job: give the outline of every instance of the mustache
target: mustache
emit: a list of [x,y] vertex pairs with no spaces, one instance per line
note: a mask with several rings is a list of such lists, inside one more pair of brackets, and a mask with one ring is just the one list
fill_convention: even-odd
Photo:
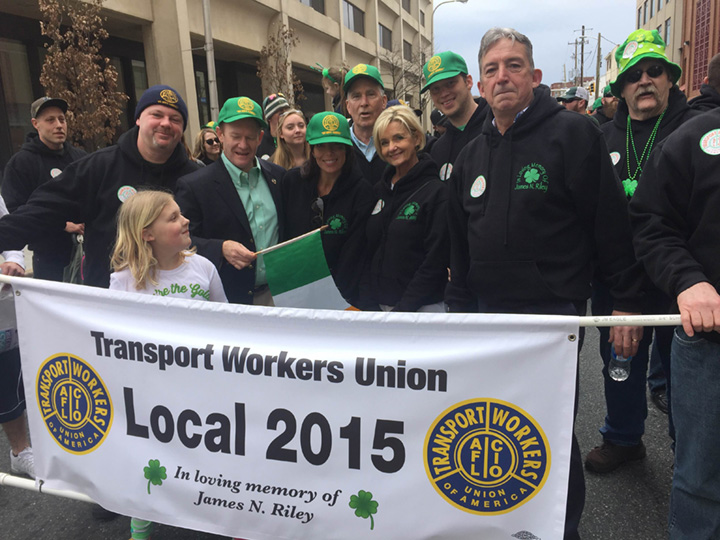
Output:
[[651,94],[658,99],[659,95],[658,91],[655,87],[651,86],[650,86],[643,88],[639,89],[635,92],[634,97],[636,98],[643,94]]

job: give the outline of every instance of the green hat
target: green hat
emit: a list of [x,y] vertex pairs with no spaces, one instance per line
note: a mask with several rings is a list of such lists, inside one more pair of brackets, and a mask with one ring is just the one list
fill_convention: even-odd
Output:
[[349,129],[348,121],[344,116],[334,112],[322,112],[314,115],[308,123],[306,134],[307,142],[311,145],[326,143],[340,143],[352,146],[352,142]]
[[366,64],[359,64],[354,67],[346,74],[343,87],[343,91],[347,93],[353,81],[354,81],[361,77],[369,78],[378,83],[384,90],[384,85],[378,69],[374,66]]
[[631,33],[623,44],[616,51],[615,58],[620,70],[615,80],[610,83],[611,90],[614,96],[621,97],[623,86],[622,79],[624,74],[641,60],[650,58],[654,58],[662,61],[666,64],[672,82],[676,84],[682,73],[682,69],[676,64],[669,61],[665,52],[666,45],[656,30],[648,30],[640,29]]
[[608,85],[604,88],[603,93],[602,98],[614,97],[610,85]]
[[264,130],[269,127],[263,119],[263,115],[261,107],[254,101],[246,97],[235,97],[227,100],[224,104],[219,114],[218,121],[218,125],[224,123],[230,123],[245,118],[250,118],[256,120]]
[[591,111],[592,113],[601,107],[602,107],[602,98],[597,98],[592,105],[590,109]]
[[465,60],[459,54],[449,51],[432,56],[423,67],[423,73],[425,80],[425,84],[420,91],[423,93],[428,89],[430,85],[436,82],[453,77],[460,74],[468,74],[468,69]]
[[558,101],[562,102],[566,101],[581,100],[589,101],[589,93],[585,88],[581,87],[573,86],[568,89],[564,95],[558,98]]

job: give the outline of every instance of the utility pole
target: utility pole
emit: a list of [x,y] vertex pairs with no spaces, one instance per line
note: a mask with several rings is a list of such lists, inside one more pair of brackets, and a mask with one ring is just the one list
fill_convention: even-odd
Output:
[[596,72],[595,91],[595,99],[601,96],[601,91],[599,88],[600,69],[602,56],[601,55],[601,33],[598,33],[597,50]]
[[217,121],[219,113],[219,104],[217,90],[217,84],[215,68],[214,52],[210,16],[210,4],[209,0],[203,0],[203,9],[205,33],[205,46],[208,77],[208,91],[210,106],[210,120]]
[[574,86],[577,86],[577,40],[576,38],[574,42],[568,42],[568,44],[574,44],[575,48],[575,52],[573,56],[575,64],[574,70],[573,73],[573,80]]
[[585,27],[583,24],[582,28],[581,41],[581,57],[580,78],[580,82],[578,86],[583,86],[584,76],[583,78],[584,72],[584,55],[585,33]]

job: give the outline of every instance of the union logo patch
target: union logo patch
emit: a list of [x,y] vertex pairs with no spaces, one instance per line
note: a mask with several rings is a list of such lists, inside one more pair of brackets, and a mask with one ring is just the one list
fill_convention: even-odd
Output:
[[244,97],[242,97],[238,99],[238,108],[243,112],[253,112],[254,108],[253,102],[248,98]]
[[610,155],[611,160],[614,166],[618,164],[621,158],[621,156],[619,152],[611,152]]
[[440,69],[442,60],[441,57],[436,55],[431,58],[428,62],[428,71],[432,74],[439,70]]
[[112,423],[113,415],[112,403],[105,384],[92,367],[80,358],[69,354],[62,353],[49,357],[39,368],[36,381],[36,392],[39,409],[43,420],[50,434],[58,445],[66,451],[73,454],[87,454],[97,449],[105,439]]
[[337,132],[339,125],[339,121],[335,116],[331,115],[327,115],[322,121],[322,125],[324,129],[325,129],[329,132]]
[[720,129],[713,129],[705,134],[701,139],[700,144],[701,149],[707,154],[713,156],[720,155]]
[[439,174],[440,180],[445,181],[450,178],[451,175],[453,170],[453,164],[448,162],[443,165],[440,169]]
[[367,72],[368,66],[364,64],[359,64],[352,69],[352,73],[354,74],[358,74]]
[[507,513],[524,504],[542,489],[550,469],[550,448],[543,430],[529,414],[511,403],[489,398],[477,398],[458,403],[446,410],[434,421],[425,438],[424,461],[427,475],[437,492],[450,504],[466,512],[481,515],[497,515]]
[[120,201],[125,202],[128,198],[137,193],[137,189],[132,186],[126,185],[120,187],[117,192],[117,196]]

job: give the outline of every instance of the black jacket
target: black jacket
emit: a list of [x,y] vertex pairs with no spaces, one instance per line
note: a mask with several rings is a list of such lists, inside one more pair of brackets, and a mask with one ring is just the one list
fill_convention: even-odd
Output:
[[[218,269],[227,298],[231,303],[252,304],[255,285],[255,264],[239,270],[226,261],[222,253],[222,245],[225,240],[237,241],[252,251],[256,251],[254,240],[245,209],[222,159],[218,159],[212,164],[179,179],[176,199],[184,216],[191,221],[189,226],[193,245],[197,246],[198,253],[213,262]],[[278,220],[280,241],[284,240],[283,229],[283,211],[280,184],[285,173],[285,169],[264,160],[259,160],[261,171],[268,185],[275,204]]]
[[382,179],[373,188],[377,201],[367,224],[368,261],[361,285],[361,307],[367,308],[381,304],[393,306],[395,311],[414,312],[423,306],[441,302],[446,284],[449,249],[447,225],[447,187],[439,180],[437,168],[433,160],[426,154],[420,154],[418,163],[392,187],[391,179],[395,172],[394,167],[388,167]]
[[478,106],[463,130],[458,129],[448,121],[446,124],[446,132],[433,143],[429,151],[432,158],[439,168],[441,180],[447,180],[450,176],[454,164],[458,156],[464,147],[473,139],[481,133],[483,124],[489,110],[487,103],[483,98],[476,98],[476,102]]
[[268,159],[272,156],[276,149],[276,143],[270,132],[269,128],[263,130],[263,137],[259,146],[256,152],[256,157],[263,159]]
[[116,235],[116,215],[121,203],[120,197],[142,186],[162,187],[174,191],[177,179],[181,176],[197,169],[198,165],[189,160],[182,144],[178,144],[168,161],[161,165],[149,163],[143,159],[137,148],[138,127],[134,127],[121,136],[117,144],[97,151],[67,166],[55,180],[44,184],[35,190],[26,204],[20,207],[12,214],[0,220],[0,250],[21,249],[25,244],[35,242],[51,231],[63,230],[66,222],[85,223],[85,239],[84,284],[102,287],[109,287],[110,258]]
[[598,123],[601,127],[604,124],[612,121],[612,118],[609,117],[605,115],[604,110],[601,106],[599,109],[598,109],[591,115]]
[[708,84],[701,84],[700,95],[697,96],[688,101],[688,104],[691,109],[703,112],[711,110],[720,107],[720,92]]
[[[356,168],[352,168],[350,174],[339,177],[330,193],[322,197],[324,207],[323,214],[323,223],[330,227],[322,233],[322,242],[327,263],[337,286],[344,298],[352,304],[356,302],[358,285],[363,265],[363,258],[365,246],[365,226],[375,201],[372,188],[364,179]],[[311,208],[314,201],[318,198],[317,184],[302,177],[299,167],[288,171],[283,180],[282,188],[285,216],[285,229],[287,238],[293,238],[317,228],[313,223],[314,213]]]
[[353,141],[354,158],[355,165],[369,185],[372,186],[378,182],[382,177],[387,164],[381,158],[377,151],[374,155],[373,158],[369,163],[362,151],[357,147]]
[[457,159],[450,181],[451,282],[446,298],[451,311],[511,311],[525,306],[549,303],[582,303],[590,296],[595,263],[601,278],[610,288],[619,310],[638,311],[642,274],[635,263],[625,196],[615,174],[600,129],[576,112],[566,110],[552,98],[547,87],[542,85],[534,90],[534,98],[528,108],[502,136],[492,123],[493,115],[488,113],[481,135],[468,144]]
[[[628,165],[626,154],[628,109],[625,101],[621,100],[612,122],[608,122],[601,127],[617,174],[620,179],[624,183],[626,192],[630,198],[636,187],[642,172],[638,171],[634,181],[625,182],[636,172],[637,162],[631,149],[631,159]],[[700,113],[689,108],[685,95],[675,86],[670,90],[668,105],[655,137],[654,147],[688,119]],[[633,139],[638,158],[643,160],[642,167],[646,163],[650,153],[649,148],[643,159],[642,154],[659,117],[647,120],[631,122]]]
[[[61,150],[52,150],[43,143],[35,131],[27,135],[26,141],[18,152],[12,156],[5,168],[2,186],[2,195],[8,208],[11,213],[27,202],[34,190],[41,185],[54,179],[64,170],[66,166],[86,155],[85,151],[75,147],[66,141]],[[31,250],[47,259],[53,259],[65,264],[69,263],[72,247],[72,236],[63,230],[50,232],[35,241],[29,246]]]
[[[637,255],[644,265],[649,276],[657,286],[675,300],[679,293],[700,282],[708,282],[720,292],[720,186],[719,178],[720,164],[720,107],[689,120],[658,145],[645,169],[639,186],[630,204],[630,213],[634,234],[634,243]],[[720,343],[720,334],[713,331],[702,336]]]

